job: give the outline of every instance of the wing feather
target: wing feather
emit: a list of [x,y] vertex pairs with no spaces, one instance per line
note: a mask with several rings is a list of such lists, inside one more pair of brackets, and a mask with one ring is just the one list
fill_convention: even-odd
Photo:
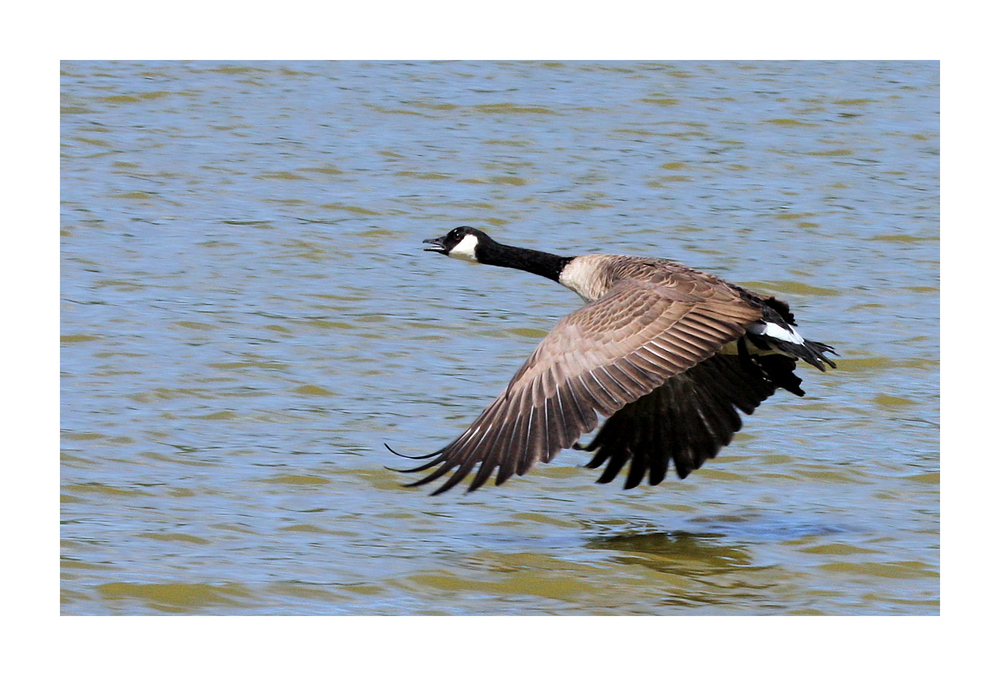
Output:
[[[781,385],[782,380],[766,373],[752,361],[740,355],[716,354],[646,395],[627,405],[607,420],[593,441],[584,449],[596,453],[586,467],[595,468],[608,463],[598,481],[604,483],[613,480],[627,463],[631,461],[624,485],[626,489],[636,486],[647,472],[651,486],[664,480],[670,461],[681,478],[700,466],[730,442],[742,425],[739,411],[750,414]],[[794,361],[786,358],[782,366],[791,378]]]
[[[422,465],[407,471],[433,471],[409,485],[423,485],[452,473],[435,494],[453,488],[479,464],[468,490],[482,486],[496,470],[497,486],[516,474],[523,475],[539,462],[547,462],[597,425],[598,416],[612,416],[714,354],[725,344],[740,337],[761,315],[761,308],[741,300],[737,293],[717,290],[700,297],[677,288],[631,279],[618,282],[606,295],[563,318],[533,352],[508,385],[467,430]],[[643,459],[637,464],[634,459],[627,483],[644,474],[648,468],[658,476],[666,471],[661,462]],[[596,455],[611,460],[600,480],[612,479],[628,459],[614,450]],[[651,427],[642,433],[650,438],[663,436]]]

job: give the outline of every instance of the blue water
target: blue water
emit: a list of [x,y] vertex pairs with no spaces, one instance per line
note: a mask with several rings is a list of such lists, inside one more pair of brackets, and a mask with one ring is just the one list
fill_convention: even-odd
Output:
[[[62,62],[61,242],[62,610],[63,614],[791,614],[937,614],[939,603],[939,70],[934,62],[559,63],[146,63]],[[658,487],[596,486],[584,453],[570,451],[502,487],[430,498],[425,490],[403,489],[384,441],[409,453],[427,453],[455,438],[498,393],[556,319],[580,306],[573,293],[521,272],[466,264],[421,251],[420,241],[471,224],[503,241],[563,253],[619,252],[669,257],[790,301],[805,335],[838,348],[838,371],[802,371],[806,398],[776,395],[749,418],[731,446],[683,482],[672,476]]]

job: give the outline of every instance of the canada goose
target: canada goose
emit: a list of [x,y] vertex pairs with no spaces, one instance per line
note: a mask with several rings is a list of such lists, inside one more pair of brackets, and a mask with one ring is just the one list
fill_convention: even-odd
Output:
[[[580,295],[587,304],[561,319],[530,356],[497,399],[455,440],[437,452],[410,459],[430,459],[426,464],[401,471],[417,472],[438,468],[409,486],[423,485],[454,471],[434,495],[452,488],[479,465],[467,491],[478,489],[498,467],[496,486],[516,474],[523,475],[540,461],[548,462],[562,449],[571,447],[596,453],[586,467],[595,468],[608,463],[597,482],[610,482],[631,459],[624,488],[636,487],[647,473],[650,485],[657,485],[665,478],[670,460],[681,480],[728,444],[742,423],[736,408],[748,414],[780,387],[802,397],[801,380],[793,373],[797,358],[825,372],[825,365],[837,367],[824,353],[837,354],[829,345],[804,339],[797,331],[787,302],[764,297],[697,270],[663,259],[616,255],[561,256],[498,243],[476,228],[460,227],[439,238],[424,240],[426,250],[478,263],[520,269],[557,281]],[[580,436],[598,426],[598,415],[608,418],[588,447],[576,443]]]

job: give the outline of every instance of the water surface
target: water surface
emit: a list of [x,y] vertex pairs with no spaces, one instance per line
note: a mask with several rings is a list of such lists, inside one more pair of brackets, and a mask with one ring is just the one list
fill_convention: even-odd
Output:
[[[63,614],[935,614],[939,612],[939,75],[937,63],[338,63],[63,62],[61,75],[62,605]],[[747,419],[732,445],[690,477],[622,492],[621,481],[602,487],[575,450],[501,487],[434,497],[402,486],[384,444],[423,454],[450,442],[489,403],[556,320],[580,305],[575,295],[550,282],[511,270],[473,266],[421,251],[420,241],[459,225],[478,226],[503,241],[564,253],[620,252],[673,258],[791,302],[805,335],[838,348],[838,371],[801,370],[806,398],[780,393]]]

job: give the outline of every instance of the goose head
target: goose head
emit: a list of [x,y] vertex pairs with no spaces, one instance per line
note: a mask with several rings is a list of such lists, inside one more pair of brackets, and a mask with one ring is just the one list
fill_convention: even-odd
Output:
[[471,227],[463,226],[454,229],[442,237],[424,240],[425,250],[439,253],[471,262],[480,262],[477,252],[483,245],[488,246],[494,242],[483,232]]

